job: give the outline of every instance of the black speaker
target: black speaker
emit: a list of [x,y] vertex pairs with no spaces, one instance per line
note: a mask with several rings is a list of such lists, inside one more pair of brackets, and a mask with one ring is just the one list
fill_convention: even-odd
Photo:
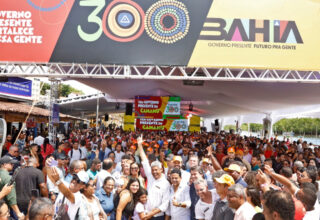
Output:
[[107,114],[105,114],[105,116],[104,120],[107,121],[109,120],[109,115]]
[[219,120],[217,119],[215,119],[215,126],[219,126]]
[[132,115],[133,108],[133,104],[131,103],[126,103],[126,113],[124,114],[128,115]]

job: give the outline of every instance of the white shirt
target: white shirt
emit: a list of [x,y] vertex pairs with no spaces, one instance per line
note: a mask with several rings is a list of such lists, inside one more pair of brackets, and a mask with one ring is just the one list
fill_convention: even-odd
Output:
[[115,158],[114,162],[116,163],[121,162],[121,159],[124,154],[125,156],[125,153],[121,151],[118,153],[117,151],[113,152],[115,153]]
[[[59,193],[59,191],[58,186],[57,186],[53,183],[52,182],[48,176],[47,177],[47,183],[48,191],[50,192]],[[65,177],[65,170],[62,168],[56,167],[56,171],[57,171],[61,180],[63,180]]]
[[134,220],[141,220],[140,216],[139,218],[139,213],[143,213],[146,214],[150,211],[147,204],[143,204],[140,202],[138,202],[135,208],[133,217],[131,218]]
[[151,210],[158,208],[162,211],[153,217],[163,216],[165,211],[167,210],[169,203],[170,184],[169,183],[166,178],[162,173],[162,175],[159,179],[155,179],[151,173],[151,168],[149,163],[148,160],[142,162],[143,167],[148,180],[147,190],[148,192],[148,201],[147,203]]
[[211,193],[212,199],[212,203],[210,204],[207,203],[202,201],[203,200],[199,199],[195,207],[195,213],[196,219],[200,219],[211,220],[216,201],[219,199],[219,195],[217,194],[216,189],[209,190]]
[[252,156],[249,152],[248,154],[244,155],[243,158],[244,159],[249,163],[251,164]]
[[93,218],[93,220],[100,220],[99,216],[100,212],[100,208],[98,202],[99,201],[98,198],[97,199],[95,195],[93,195],[94,197],[93,202],[89,202],[84,195],[82,195],[82,199],[81,208],[79,214],[79,220],[85,220],[89,219],[89,214],[92,214]]
[[303,220],[318,220],[320,216],[320,214],[319,209],[315,208],[315,209],[311,211],[307,211],[304,217],[303,216]]
[[[75,193],[74,192],[75,202],[76,203],[72,203],[66,198],[65,197],[64,204],[68,206],[68,214],[70,219],[75,219],[76,214],[78,210],[79,209],[82,202],[82,194],[79,192]],[[61,204],[62,204],[63,197],[64,197],[62,193],[60,192],[57,197],[56,199],[55,206],[55,213],[57,213]]]
[[45,138],[39,135],[40,136],[38,136],[34,139],[34,143],[38,145],[39,146],[41,146],[43,143]]
[[240,206],[236,211],[235,213],[234,220],[251,220],[252,218],[256,213],[254,207],[247,202],[246,202]]
[[181,173],[181,178],[182,176],[181,183],[179,184],[188,185],[190,178],[191,174],[188,172],[182,169],[180,169]]
[[109,176],[111,176],[111,174],[107,171],[103,169],[101,169],[98,174],[97,174],[95,178],[97,179],[96,186],[96,190],[99,190],[103,185],[103,183],[106,177],[107,178]]
[[[82,150],[81,149],[81,153],[80,155],[80,151],[79,149],[75,150],[76,149],[71,149],[68,153],[68,155],[70,159],[70,164],[75,160],[79,160],[81,159],[83,154]],[[71,156],[71,152],[73,152],[72,154],[72,158]]]
[[120,172],[121,172],[122,169],[121,162],[118,162],[115,168],[115,171]]
[[84,146],[80,146],[81,152],[81,159],[86,159],[87,155],[87,148]]
[[[170,187],[169,206],[169,207],[166,212],[167,215],[171,216],[171,220],[179,220],[190,219],[190,211],[191,201],[189,191],[190,191],[190,187],[187,185],[182,185],[181,182],[176,192],[174,192],[174,190],[172,186]],[[177,207],[172,204],[172,200],[175,199],[178,203],[182,203],[186,204],[186,208],[181,207]]]

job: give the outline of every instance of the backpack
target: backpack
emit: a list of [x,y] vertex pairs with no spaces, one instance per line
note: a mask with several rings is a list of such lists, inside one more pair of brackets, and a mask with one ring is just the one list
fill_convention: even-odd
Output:
[[[55,220],[71,220],[68,214],[68,208],[66,204],[64,204],[65,198],[65,196],[63,196],[62,202],[57,212],[54,217]],[[79,215],[79,209],[81,208],[78,208],[75,218],[75,220],[77,220]]]
[[[82,157],[82,152],[80,148],[79,147],[80,156],[80,160]],[[71,154],[70,155],[72,159],[73,156],[73,149],[71,149]]]

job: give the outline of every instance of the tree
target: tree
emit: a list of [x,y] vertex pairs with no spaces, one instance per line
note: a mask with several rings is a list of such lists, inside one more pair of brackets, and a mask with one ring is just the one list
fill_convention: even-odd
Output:
[[236,126],[234,125],[225,125],[224,128],[225,132],[226,131],[232,130],[230,129],[236,130]]
[[[65,84],[60,84],[59,91],[59,97],[67,97],[72,93],[79,94],[77,95],[82,95],[84,94],[83,91],[76,89],[69,85]],[[43,85],[42,86],[41,84],[42,88],[40,92],[41,95],[45,95],[46,94],[46,90],[50,90],[50,85],[51,84],[42,82]]]
[[42,86],[40,93],[41,95],[45,95],[46,94],[46,90],[50,90],[50,84],[42,82],[41,83],[40,88]]
[[273,126],[273,130],[277,132],[278,134],[282,134],[284,132],[293,132],[297,135],[312,135],[316,134],[316,130],[320,128],[320,119],[310,118],[293,118],[291,119],[282,119],[276,122]]

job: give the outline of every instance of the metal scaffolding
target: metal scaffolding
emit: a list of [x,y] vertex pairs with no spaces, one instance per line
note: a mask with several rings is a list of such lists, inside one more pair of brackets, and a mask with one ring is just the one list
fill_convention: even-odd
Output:
[[57,100],[59,96],[59,85],[60,81],[59,80],[51,79],[50,82],[51,82],[50,89],[50,94],[49,113],[49,140],[51,145],[55,147],[56,145],[56,127],[54,126],[53,117],[53,105],[57,103]]
[[121,79],[147,79],[178,80],[195,80],[236,81],[270,82],[292,82],[315,83],[320,83],[320,71],[279,70],[271,69],[260,70],[251,68],[245,69],[217,68],[208,68],[202,67],[192,68],[180,66],[140,66],[89,64],[61,63],[24,63],[0,62],[0,76],[5,77],[12,76],[27,77],[44,77],[65,79],[90,78]]

